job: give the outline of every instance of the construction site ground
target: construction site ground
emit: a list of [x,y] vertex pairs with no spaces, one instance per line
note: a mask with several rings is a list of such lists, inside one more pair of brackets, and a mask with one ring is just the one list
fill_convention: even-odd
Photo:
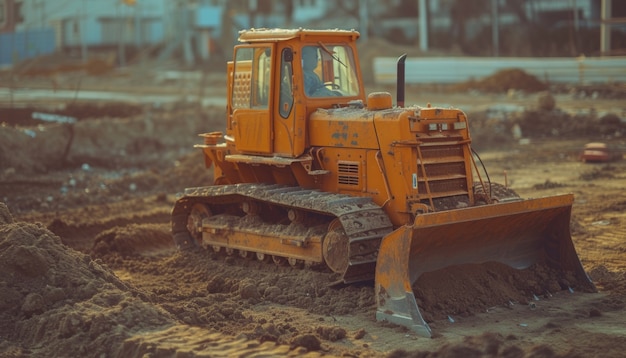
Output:
[[[209,185],[213,178],[195,144],[200,143],[199,133],[223,130],[225,104],[212,105],[226,97],[224,79],[214,73],[190,79],[173,71],[169,76],[152,76],[138,68],[136,73],[117,70],[104,75],[82,72],[43,74],[3,81],[0,135],[0,203],[0,256],[0,357],[56,357],[67,356],[115,357],[288,356],[401,357],[622,357],[626,347],[626,160],[593,164],[577,160],[585,142],[604,141],[623,149],[626,143],[622,126],[599,121],[612,113],[622,117],[626,109],[623,98],[571,91],[554,94],[554,109],[538,110],[541,95],[514,91],[488,94],[469,89],[452,92],[435,86],[407,86],[407,104],[454,106],[467,111],[474,134],[474,145],[494,181],[507,185],[526,198],[573,192],[575,196],[571,222],[572,237],[582,263],[598,290],[597,294],[566,290],[484,305],[486,295],[497,295],[510,289],[506,275],[491,266],[466,267],[458,276],[435,272],[431,280],[452,278],[448,290],[436,297],[442,304],[427,313],[435,336],[425,339],[402,327],[376,321],[373,283],[328,287],[334,276],[322,269],[297,269],[204,251],[179,253],[170,238],[169,215],[174,202],[185,187]],[[36,98],[20,99],[31,87],[45,91]],[[78,99],[82,91],[102,91],[97,99]],[[54,93],[65,89],[76,96],[68,98],[55,97]],[[575,121],[586,121],[582,130],[569,132]],[[550,120],[566,116],[572,122],[550,124]],[[395,89],[370,86],[369,91],[386,90],[395,93]],[[604,131],[588,130],[603,124]],[[165,95],[148,99],[149,94]]]

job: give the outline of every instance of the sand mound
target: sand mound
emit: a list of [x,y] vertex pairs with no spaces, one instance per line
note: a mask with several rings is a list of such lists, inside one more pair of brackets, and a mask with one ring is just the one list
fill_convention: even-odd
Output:
[[[156,329],[171,324],[172,320],[168,314],[152,305],[144,294],[121,281],[107,268],[94,261],[87,255],[78,252],[62,244],[61,239],[39,224],[5,221],[0,227],[0,318],[3,322],[1,335],[8,338],[2,345],[5,350],[27,355],[68,356],[98,356],[102,353],[107,355],[135,332]],[[19,342],[23,345],[6,349],[9,342]],[[3,206],[2,217],[6,218],[7,209]]]

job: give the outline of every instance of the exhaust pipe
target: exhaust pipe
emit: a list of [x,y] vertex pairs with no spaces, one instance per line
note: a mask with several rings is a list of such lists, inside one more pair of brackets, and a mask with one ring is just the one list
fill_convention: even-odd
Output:
[[408,54],[403,54],[398,58],[397,63],[397,107],[404,107],[405,101],[405,61]]

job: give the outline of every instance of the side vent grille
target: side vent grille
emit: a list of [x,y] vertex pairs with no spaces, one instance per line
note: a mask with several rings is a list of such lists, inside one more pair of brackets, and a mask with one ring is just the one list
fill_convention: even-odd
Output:
[[338,164],[338,184],[352,187],[356,187],[360,186],[360,166],[358,162],[353,162],[340,161]]

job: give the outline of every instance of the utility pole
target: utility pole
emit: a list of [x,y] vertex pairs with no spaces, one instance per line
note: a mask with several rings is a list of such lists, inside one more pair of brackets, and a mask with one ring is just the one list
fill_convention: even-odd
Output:
[[429,46],[428,41],[428,7],[426,1],[428,0],[418,0],[419,24],[419,40],[420,50],[424,52],[428,51]]
[[493,57],[499,57],[499,11],[498,6],[499,8],[498,0],[491,0],[492,16],[492,33]]
[[79,25],[80,26],[81,46],[81,55],[84,64],[88,61],[88,53],[86,41],[87,31],[87,21],[86,16],[87,16],[85,8],[85,0],[81,0],[81,13]]
[[601,14],[600,37],[600,50],[601,56],[605,56],[610,55],[611,49],[611,38],[610,27],[608,21],[612,18],[611,7],[611,0],[601,0]]
[[126,59],[124,38],[125,32],[124,30],[125,26],[125,22],[122,16],[121,7],[121,3],[117,2],[116,8],[117,18],[119,23],[118,34],[118,55],[119,67],[126,67]]
[[368,31],[369,27],[367,6],[367,0],[360,0],[359,5],[359,22],[361,39],[365,42],[367,42],[368,38]]

